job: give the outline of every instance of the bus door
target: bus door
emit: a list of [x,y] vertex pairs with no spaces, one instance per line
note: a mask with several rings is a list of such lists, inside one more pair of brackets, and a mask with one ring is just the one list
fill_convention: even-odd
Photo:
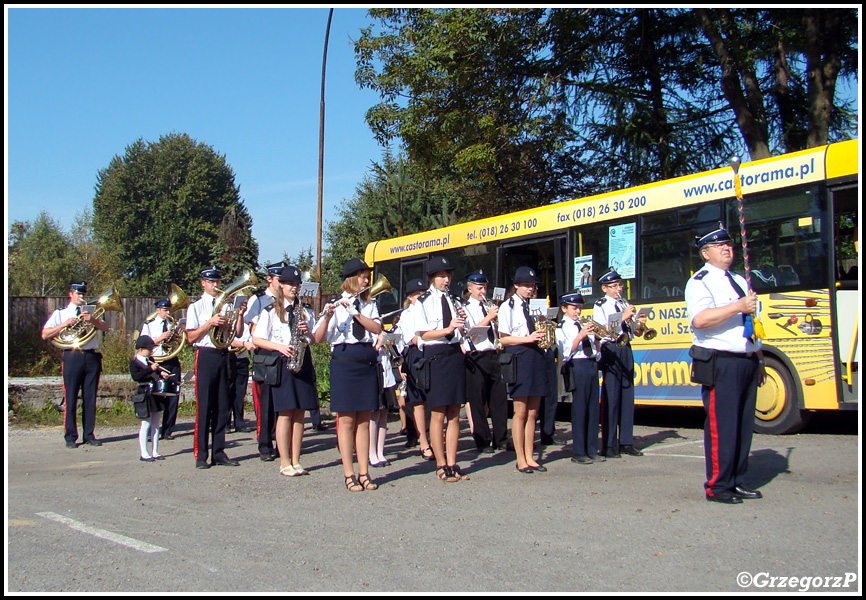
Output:
[[526,266],[535,270],[539,281],[537,297],[548,299],[550,307],[558,307],[559,297],[568,290],[566,266],[566,235],[550,238],[526,240],[511,244],[503,244],[499,249],[499,255],[497,263],[497,282],[499,287],[505,287],[509,292],[512,288],[514,275],[519,267]]
[[833,330],[839,358],[841,394],[840,399],[844,402],[858,402],[857,375],[859,360],[858,329],[861,315],[857,267],[859,254],[858,227],[858,183],[846,185],[830,189],[834,216],[835,289],[836,324]]

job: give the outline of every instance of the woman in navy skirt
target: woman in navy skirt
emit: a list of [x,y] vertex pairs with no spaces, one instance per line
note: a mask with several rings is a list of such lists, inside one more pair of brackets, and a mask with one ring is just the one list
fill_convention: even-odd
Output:
[[465,323],[464,316],[458,311],[449,291],[453,267],[445,257],[431,257],[426,267],[430,288],[420,296],[414,307],[415,328],[421,339],[424,360],[429,371],[429,388],[421,391],[431,411],[430,440],[437,466],[436,474],[443,481],[452,482],[468,479],[456,463],[459,435],[459,411],[466,398],[466,382],[464,360],[461,345],[463,340],[462,329]]
[[280,473],[286,476],[295,476],[309,474],[300,463],[305,411],[315,409],[318,405],[316,377],[309,346],[304,347],[305,353],[300,371],[296,374],[288,365],[288,359],[293,358],[296,349],[292,347],[292,329],[296,326],[300,335],[309,341],[315,318],[309,307],[301,304],[299,296],[301,282],[300,271],[295,266],[285,266],[280,276],[280,289],[274,295],[274,302],[261,312],[252,341],[260,349],[279,355],[280,385],[270,387],[273,409],[277,413],[276,440],[281,462]]
[[[378,353],[373,346],[382,328],[377,305],[370,298],[368,289],[371,279],[371,270],[363,260],[355,258],[345,262],[343,269],[342,296],[325,307],[325,313],[315,326],[314,341],[318,343],[328,341],[331,345],[330,381],[331,411],[338,414],[338,444],[344,469],[345,485],[351,491],[374,490],[378,487],[369,476],[369,423],[372,412],[378,408],[379,396]],[[359,475],[355,476],[353,456],[356,450]]]
[[516,372],[514,381],[509,383],[509,395],[513,401],[512,437],[517,458],[516,468],[522,473],[544,472],[548,470],[534,461],[533,450],[537,414],[540,399],[548,394],[548,364],[543,350],[538,347],[538,342],[545,338],[544,332],[535,330],[534,320],[529,313],[529,301],[535,293],[537,278],[535,271],[528,267],[519,267],[514,278],[515,293],[501,305],[498,316],[500,340],[507,353],[513,356],[513,364]]

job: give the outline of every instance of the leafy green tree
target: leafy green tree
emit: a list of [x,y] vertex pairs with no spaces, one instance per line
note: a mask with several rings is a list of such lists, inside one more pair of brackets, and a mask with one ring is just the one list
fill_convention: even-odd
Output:
[[13,296],[33,296],[64,295],[69,287],[69,283],[79,275],[79,257],[75,250],[72,239],[46,211],[42,211],[32,223],[16,221],[10,227],[10,234],[8,242],[8,276],[9,294]]
[[350,258],[363,257],[367,245],[374,241],[452,225],[469,218],[460,211],[462,205],[455,192],[455,185],[447,180],[426,178],[402,156],[396,158],[386,149],[381,163],[374,163],[369,172],[357,187],[354,197],[338,209],[338,219],[328,223],[324,233],[326,250],[323,260],[323,289],[330,292],[339,288],[343,263]]
[[369,13],[379,27],[364,29],[356,45],[356,82],[381,94],[382,101],[368,110],[367,121],[380,142],[402,141],[411,164],[434,178],[457,182],[453,188],[471,217],[480,217],[695,172],[724,164],[731,155],[747,150],[752,160],[848,138],[856,131],[854,110],[834,95],[839,78],[855,79],[857,64],[857,9],[640,9],[373,9]]
[[159,142],[146,142],[140,139],[127,147],[123,156],[115,156],[107,167],[98,173],[93,213],[93,227],[96,240],[112,253],[123,269],[122,293],[128,295],[160,295],[165,293],[170,283],[175,283],[192,295],[198,292],[198,271],[213,262],[228,271],[256,265],[257,245],[249,232],[252,222],[241,200],[233,172],[224,155],[217,154],[212,147],[196,141],[186,134],[172,134],[160,136]]

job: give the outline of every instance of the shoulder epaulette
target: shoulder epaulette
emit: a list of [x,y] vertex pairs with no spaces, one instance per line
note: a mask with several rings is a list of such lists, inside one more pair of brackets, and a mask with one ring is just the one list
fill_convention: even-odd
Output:
[[272,303],[267,306],[263,308],[263,310],[270,311],[272,311],[274,308],[275,304],[273,303]]
[[595,306],[602,307],[605,303],[605,297],[601,298],[595,302]]
[[693,276],[695,280],[701,281],[708,273],[708,270],[701,270]]
[[422,301],[422,302],[427,299],[431,295],[431,291],[429,289],[423,293],[419,296],[417,301]]
[[513,309],[514,305],[514,301],[513,296],[509,298],[508,305],[510,309]]
[[260,290],[256,291],[254,295],[257,297],[261,297],[261,296],[265,295],[265,289]]

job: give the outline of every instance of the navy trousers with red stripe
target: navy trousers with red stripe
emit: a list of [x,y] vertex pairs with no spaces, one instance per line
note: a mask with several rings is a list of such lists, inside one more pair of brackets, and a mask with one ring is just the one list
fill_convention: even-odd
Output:
[[225,446],[225,432],[228,421],[231,401],[229,396],[228,375],[228,351],[205,348],[198,348],[196,352],[195,373],[196,405],[196,418],[194,444],[195,460],[208,460],[209,440],[212,434],[211,456],[215,458],[224,454]]
[[702,398],[706,414],[704,441],[707,479],[705,489],[707,496],[713,496],[723,491],[731,491],[736,485],[745,485],[744,479],[747,467],[753,433],[759,372],[757,357],[716,356],[715,387],[702,386]]

